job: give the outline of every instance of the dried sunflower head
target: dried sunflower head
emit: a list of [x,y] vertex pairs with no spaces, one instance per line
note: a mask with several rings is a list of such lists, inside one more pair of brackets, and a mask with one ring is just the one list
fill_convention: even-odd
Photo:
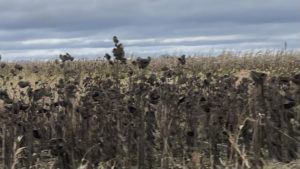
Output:
[[138,57],[136,61],[137,64],[140,69],[145,69],[150,63],[151,59],[152,58],[148,56],[146,59]]
[[148,83],[152,85],[156,84],[154,83],[157,82],[157,78],[155,74],[151,74],[147,80]]
[[21,71],[23,70],[23,66],[22,66],[18,64],[17,63],[14,67],[16,70]]
[[30,86],[30,82],[26,81],[19,81],[18,84],[20,88],[24,88]]
[[300,72],[296,73],[293,77],[292,80],[295,84],[300,85]]
[[114,62],[110,60],[109,59],[109,64],[112,65],[114,65]]
[[186,60],[185,55],[183,55],[179,58],[178,59],[178,60],[181,65],[185,65],[186,64]]
[[113,48],[112,54],[113,52],[114,55],[116,60],[121,60],[125,59],[124,56],[125,58],[125,54],[124,49],[122,45],[123,44],[118,44],[116,48]]
[[290,98],[286,98],[286,99],[283,104],[283,107],[286,109],[290,109],[294,107],[295,105],[296,107],[296,103],[294,99]]
[[12,76],[16,76],[17,74],[15,69],[11,69],[10,72],[12,75]]
[[131,62],[132,64],[132,65],[136,66],[137,65],[137,61],[135,60]]
[[167,78],[170,78],[172,77],[177,73],[170,69],[168,70],[163,72],[163,76]]
[[75,60],[74,59],[74,57],[73,57],[68,53],[67,53],[64,55],[60,54],[59,57],[60,58],[62,62],[71,61]]
[[290,81],[290,77],[286,76],[280,76],[279,75],[278,80],[281,84],[288,84]]
[[59,60],[57,59],[55,59],[55,64],[59,64]]
[[0,88],[0,99],[6,102],[6,101],[10,100],[8,93],[6,90],[1,90]]
[[39,71],[38,65],[37,67],[36,65],[34,66],[32,71],[34,72],[32,73],[38,73]]
[[104,57],[109,61],[111,60],[111,57],[107,52]]
[[33,97],[34,101],[37,101],[41,99],[45,96],[49,96],[50,98],[51,94],[51,93],[49,89],[43,88],[39,88],[41,89],[37,89],[33,91]]
[[160,96],[158,91],[156,90],[152,90],[149,94],[148,96],[149,100],[150,103],[153,104],[157,104],[159,102]]
[[2,68],[2,69],[6,67],[6,63],[0,63],[0,68]]
[[51,152],[52,155],[57,156],[63,153],[65,148],[65,140],[61,138],[54,138],[50,140],[49,144],[49,148]]
[[[121,62],[122,64],[126,64],[126,60],[125,55],[124,47],[122,43],[119,43],[119,41],[117,37],[115,35],[113,38],[114,45],[115,43],[115,48],[113,48],[112,52],[116,60],[122,61]],[[110,60],[111,57],[110,57],[107,53],[105,57],[108,59],[106,60]]]
[[260,84],[264,82],[267,76],[268,75],[262,72],[252,71],[250,72],[250,76],[255,83]]
[[118,38],[116,37],[118,36],[113,36],[113,42],[116,44],[120,43],[119,42]]

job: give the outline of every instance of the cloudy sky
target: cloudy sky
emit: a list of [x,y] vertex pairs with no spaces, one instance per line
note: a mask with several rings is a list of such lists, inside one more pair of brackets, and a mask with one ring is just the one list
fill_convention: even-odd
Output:
[[127,53],[138,55],[174,54],[183,53],[199,53],[223,50],[234,50],[283,48],[284,41],[287,41],[288,48],[300,48],[300,0],[177,0],[0,0],[0,53],[4,59],[26,57],[34,58],[41,57],[56,57],[59,53],[68,52],[76,56],[91,56],[96,57],[101,56],[106,52],[111,52],[112,44],[112,36],[117,35],[126,48]]

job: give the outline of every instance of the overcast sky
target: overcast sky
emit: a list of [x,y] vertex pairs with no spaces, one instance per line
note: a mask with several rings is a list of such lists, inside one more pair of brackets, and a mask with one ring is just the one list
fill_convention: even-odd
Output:
[[76,56],[101,56],[106,52],[111,52],[112,44],[112,36],[117,35],[125,47],[127,53],[133,53],[137,55],[148,55],[186,53],[199,53],[224,49],[233,50],[282,48],[285,40],[288,44],[288,48],[300,48],[300,0],[294,0],[168,0],[0,0],[0,54],[5,58],[47,56],[56,57],[59,53],[68,52]]

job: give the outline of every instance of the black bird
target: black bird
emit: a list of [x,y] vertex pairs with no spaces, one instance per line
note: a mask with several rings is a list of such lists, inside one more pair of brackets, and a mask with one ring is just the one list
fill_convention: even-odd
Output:
[[138,57],[136,61],[137,64],[140,69],[142,69],[146,68],[149,64],[151,60],[151,57],[148,56],[146,59]]
[[183,65],[187,64],[186,63],[185,55],[183,55],[179,58],[178,59],[179,63]]

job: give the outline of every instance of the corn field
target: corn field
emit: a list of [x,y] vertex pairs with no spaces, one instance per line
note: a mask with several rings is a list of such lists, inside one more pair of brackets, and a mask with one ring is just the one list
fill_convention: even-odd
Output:
[[113,56],[105,55],[106,60],[101,59],[89,60],[76,60],[69,54],[59,56],[59,60],[46,62],[0,63],[0,134],[1,150],[0,167],[4,169],[140,169],[212,169],[225,168],[230,169],[269,168],[275,169],[300,167],[299,155],[300,127],[300,53],[291,51],[270,51],[259,53],[245,53],[241,55],[225,52],[217,57],[179,57],[126,59],[124,48],[117,38],[114,38]]

